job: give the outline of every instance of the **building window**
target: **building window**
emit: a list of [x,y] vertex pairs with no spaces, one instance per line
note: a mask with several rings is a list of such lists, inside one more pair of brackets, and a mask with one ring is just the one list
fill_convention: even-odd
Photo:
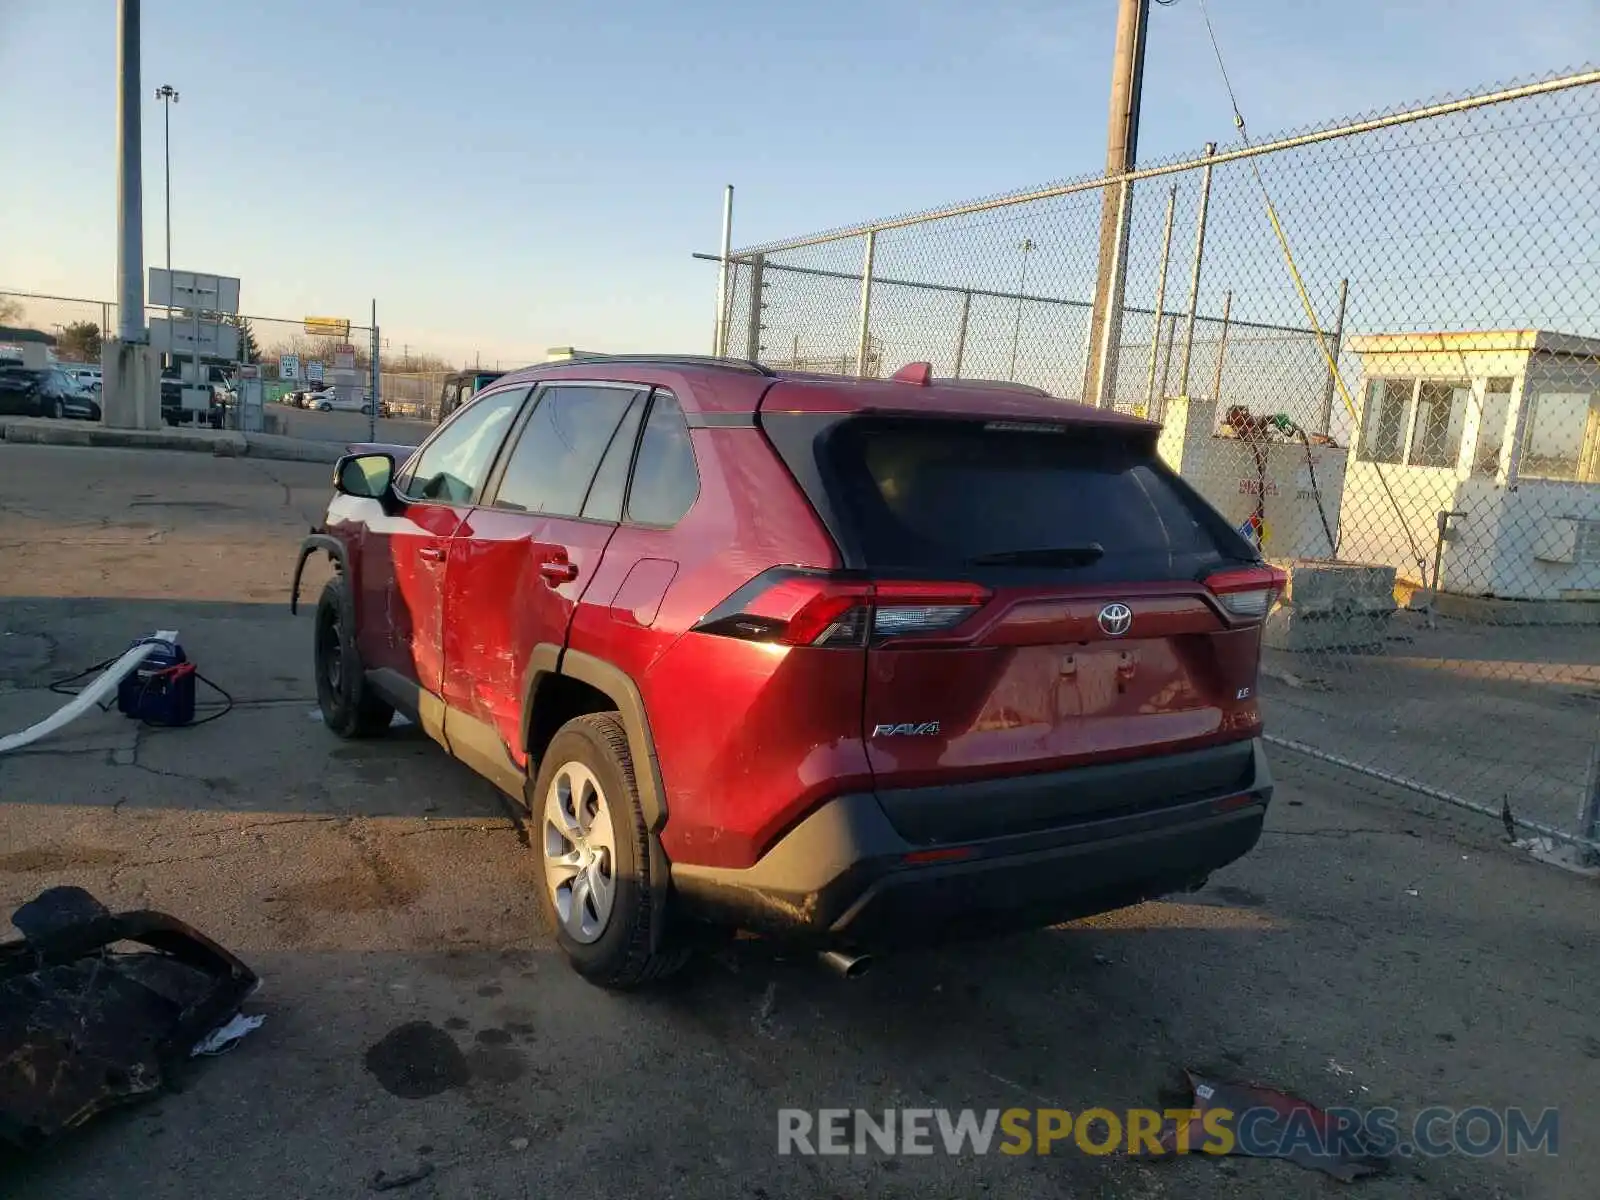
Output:
[[1520,478],[1591,483],[1600,483],[1600,394],[1549,391],[1536,394],[1530,409],[1518,473]]
[[1413,381],[1404,379],[1373,379],[1369,385],[1360,458],[1368,462],[1397,464],[1401,461],[1406,409],[1411,397]]
[[1418,386],[1412,435],[1407,458],[1408,465],[1437,468],[1454,468],[1458,462],[1471,388],[1467,382],[1421,380]]
[[1478,476],[1494,476],[1498,473],[1501,454],[1507,437],[1506,425],[1510,414],[1510,403],[1514,380],[1508,377],[1487,379],[1480,416],[1472,474]]

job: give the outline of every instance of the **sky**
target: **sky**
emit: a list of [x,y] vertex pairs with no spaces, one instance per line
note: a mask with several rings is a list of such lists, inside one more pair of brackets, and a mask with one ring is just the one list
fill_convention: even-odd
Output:
[[[145,264],[165,262],[161,106],[151,95],[164,82],[181,93],[171,113],[173,267],[241,277],[243,310],[266,316],[366,316],[374,299],[386,343],[461,358],[530,361],[557,344],[596,350],[708,350],[714,322],[715,267],[689,256],[718,249],[723,184],[736,184],[736,247],[1096,172],[1103,163],[1116,0],[814,0],[804,5],[705,0],[614,0],[610,3],[487,2],[143,0]],[[1235,89],[1255,136],[1582,65],[1600,39],[1597,0],[1208,0]],[[0,289],[108,299],[115,294],[115,3],[111,0],[0,0]],[[1196,0],[1179,0],[1151,11],[1139,159],[1150,161],[1233,138],[1232,119]]]

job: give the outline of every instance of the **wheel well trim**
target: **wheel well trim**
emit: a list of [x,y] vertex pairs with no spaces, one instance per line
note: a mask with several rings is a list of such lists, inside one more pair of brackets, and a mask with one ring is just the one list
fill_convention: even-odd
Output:
[[334,562],[337,572],[348,578],[349,574],[346,548],[340,540],[325,533],[313,533],[302,540],[292,578],[290,606],[291,614],[298,614],[298,602],[305,563],[312,554],[318,551],[326,552]]
[[[593,655],[543,642],[532,651],[523,681],[524,708],[521,722],[525,749],[529,744],[538,687],[547,675],[564,675],[594,687],[615,703],[627,736],[637,791],[647,831],[650,877],[659,884],[652,888],[651,945],[652,953],[661,949],[667,918],[667,898],[671,888],[671,866],[658,836],[667,819],[664,785],[643,699],[636,682],[623,670]],[[530,784],[537,776],[538,764],[530,761]],[[537,801],[530,796],[530,810]]]
[[525,697],[521,724],[524,748],[529,748],[538,690],[546,676],[562,675],[589,685],[604,694],[615,703],[627,734],[637,788],[647,825],[652,834],[658,833],[666,818],[665,795],[657,756],[642,696],[635,681],[619,667],[586,653],[543,642],[532,651],[524,674],[523,693]]

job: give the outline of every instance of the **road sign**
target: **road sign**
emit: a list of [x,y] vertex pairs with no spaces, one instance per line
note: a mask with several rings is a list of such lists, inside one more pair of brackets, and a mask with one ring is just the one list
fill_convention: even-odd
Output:
[[186,386],[181,389],[180,403],[183,410],[194,412],[203,412],[209,410],[213,397],[212,390],[208,387]]
[[239,310],[240,282],[238,278],[183,271],[168,272],[162,268],[150,268],[149,304],[210,313],[236,314]]
[[231,324],[209,321],[196,321],[186,318],[175,318],[170,321],[162,317],[150,319],[150,344],[159,352],[237,361],[239,345],[239,330]]
[[280,356],[279,363],[279,379],[283,381],[298,381],[301,377],[301,364],[298,354],[285,354]]
[[323,336],[336,337],[343,341],[348,339],[351,326],[349,319],[345,318],[306,316],[303,322],[305,334],[309,336]]
[[355,365],[355,346],[347,344],[343,344],[334,347],[333,356],[335,370],[353,370]]
[[305,364],[307,381],[321,384],[324,380],[324,364],[319,360],[310,360]]

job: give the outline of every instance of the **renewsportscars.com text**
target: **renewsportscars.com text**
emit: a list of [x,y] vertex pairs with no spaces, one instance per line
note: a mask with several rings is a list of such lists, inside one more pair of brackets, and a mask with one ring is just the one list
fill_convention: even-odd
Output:
[[[1318,1157],[1344,1154],[1419,1157],[1557,1154],[1559,1149],[1559,1110],[1494,1109],[1480,1106],[1458,1109],[1439,1106],[1423,1109],[1408,1120],[1391,1107],[1325,1109],[1326,1126],[1319,1126],[1308,1113],[1295,1113],[1287,1119],[1273,1109],[1128,1109],[1091,1108],[1078,1113],[1060,1109],[860,1109],[778,1110],[778,1154],[782,1155],[923,1155],[1048,1154],[1074,1151],[1092,1155],[1245,1154],[1275,1156],[1296,1149]],[[1168,1145],[1161,1138],[1170,1129],[1175,1135]]]

